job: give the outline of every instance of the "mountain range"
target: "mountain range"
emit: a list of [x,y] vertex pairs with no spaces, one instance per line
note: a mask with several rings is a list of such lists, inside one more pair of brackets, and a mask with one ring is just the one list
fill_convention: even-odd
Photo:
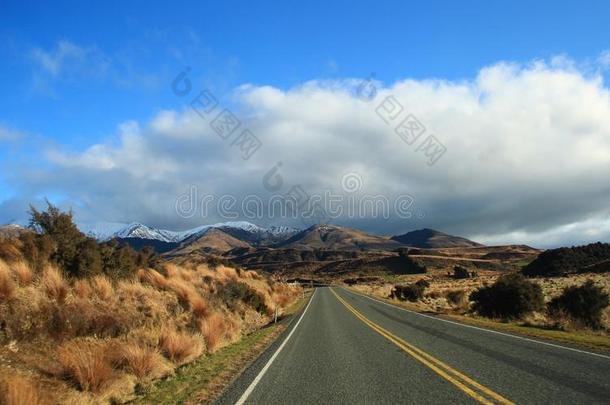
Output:
[[[182,231],[173,231],[155,228],[139,223],[124,224],[110,223],[79,224],[79,228],[89,236],[101,241],[116,240],[128,243],[137,249],[147,246],[151,246],[160,253],[171,251],[175,254],[185,254],[195,251],[206,253],[223,254],[230,251],[246,251],[251,248],[258,249],[263,248],[302,251],[390,251],[407,247],[430,249],[439,248],[468,248],[484,246],[465,238],[451,235],[431,229],[421,229],[394,236],[382,236],[370,234],[360,230],[335,225],[325,224],[314,225],[306,229],[299,229],[283,226],[262,227],[245,221],[237,221],[205,225]],[[3,226],[5,232],[14,233],[16,225]]]
[[464,238],[450,235],[430,229],[423,229],[389,237],[370,234],[360,230],[335,225],[323,224],[315,225],[303,230],[282,226],[263,227],[244,221],[205,225],[179,232],[155,228],[139,223],[124,224],[100,223],[88,227],[81,225],[81,229],[90,236],[102,241],[113,239],[129,243],[137,249],[148,245],[160,252],[174,251],[175,254],[184,254],[196,251],[221,254],[235,249],[254,248],[292,249],[300,251],[332,250],[336,251],[393,250],[406,247],[428,248],[451,247],[476,247],[482,245]]

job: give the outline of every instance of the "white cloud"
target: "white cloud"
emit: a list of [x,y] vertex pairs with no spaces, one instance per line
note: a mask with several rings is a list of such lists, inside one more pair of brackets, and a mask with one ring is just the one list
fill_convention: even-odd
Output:
[[32,60],[40,70],[54,78],[65,77],[69,78],[76,75],[97,76],[102,76],[106,74],[111,64],[110,58],[95,46],[81,46],[66,40],[62,40],[57,42],[54,48],[47,50],[40,48],[35,48],[30,51],[30,56]]
[[26,136],[21,132],[17,131],[4,126],[0,125],[0,141],[15,141],[21,139]]
[[605,68],[610,68],[610,50],[606,50],[601,53],[598,58],[598,61],[601,66]]
[[[49,154],[54,169],[26,180],[34,184],[52,185],[79,200],[82,214],[97,219],[122,222],[138,220],[171,228],[184,228],[217,219],[177,218],[173,210],[176,197],[194,184],[206,193],[243,195],[254,192],[266,199],[269,194],[262,186],[262,176],[280,160],[285,190],[298,183],[311,193],[332,189],[338,192],[343,174],[357,170],[364,180],[363,193],[382,194],[390,198],[405,192],[415,196],[416,211],[425,212],[425,219],[400,220],[348,219],[339,222],[385,233],[403,232],[423,225],[466,235],[479,235],[488,242],[516,241],[521,237],[531,243],[585,241],[608,236],[605,221],[609,214],[610,188],[606,177],[610,170],[610,95],[601,78],[580,72],[565,56],[547,63],[539,61],[526,65],[502,63],[483,68],[471,81],[405,80],[378,88],[374,100],[358,98],[359,80],[312,82],[287,90],[264,86],[241,85],[233,95],[241,108],[235,114],[264,144],[249,161],[243,161],[237,147],[219,137],[202,118],[190,110],[160,112],[147,124],[128,123],[119,129],[119,144],[98,144],[77,155],[56,151]],[[401,119],[411,112],[426,126],[426,132],[414,146],[405,144],[393,130],[398,122],[388,125],[374,111],[381,101],[391,94],[405,107]],[[416,147],[427,134],[434,134],[448,150],[434,166],[427,166],[425,155]]]

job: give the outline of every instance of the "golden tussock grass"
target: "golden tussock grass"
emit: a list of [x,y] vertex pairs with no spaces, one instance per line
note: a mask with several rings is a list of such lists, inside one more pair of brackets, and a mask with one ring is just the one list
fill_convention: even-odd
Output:
[[19,261],[22,257],[20,250],[22,243],[17,239],[0,237],[0,260],[4,260],[11,263],[15,261]]
[[18,374],[14,374],[0,376],[0,405],[44,405],[52,403],[48,399],[44,397],[37,383]]
[[93,290],[98,297],[103,300],[107,300],[111,299],[114,295],[114,289],[111,281],[105,276],[95,276],[91,283]]
[[[140,269],[131,279],[115,280],[102,275],[83,279],[68,279],[56,266],[41,264],[42,271],[33,272],[23,259],[8,264],[0,259],[0,318],[3,322],[0,347],[16,341],[15,348],[36,345],[41,361],[57,365],[44,370],[29,363],[19,365],[32,374],[27,379],[46,388],[49,380],[66,390],[66,395],[101,402],[116,398],[126,398],[133,392],[136,381],[145,384],[173,373],[175,368],[195,360],[206,352],[213,352],[268,323],[271,316],[257,312],[257,302],[249,296],[232,296],[227,294],[228,283],[245,283],[269,304],[288,305],[297,291],[279,283],[274,283],[252,271],[240,271],[224,266],[212,270],[206,265],[190,263],[166,267],[161,272],[151,269]],[[37,403],[30,399],[24,403]],[[0,367],[4,361],[0,356]]]
[[234,281],[238,281],[239,278],[237,273],[235,269],[233,268],[227,267],[223,265],[220,265],[215,268],[216,273],[220,276],[220,280],[223,281],[230,280]]
[[45,289],[48,296],[59,304],[63,303],[67,295],[68,291],[68,285],[60,271],[56,267],[48,266],[43,270],[42,281]]
[[140,269],[137,273],[137,277],[141,282],[149,284],[160,289],[163,289],[167,288],[168,283],[166,278],[161,274],[155,270],[151,269]]
[[224,319],[219,313],[213,313],[200,321],[200,330],[205,341],[208,352],[212,353],[216,351],[223,342],[226,326]]
[[103,342],[95,341],[68,341],[59,346],[57,353],[57,360],[61,367],[62,374],[76,384],[82,390],[98,393],[108,386],[115,376],[115,372],[108,356],[107,348]]
[[76,296],[77,296],[82,299],[86,299],[90,297],[91,297],[93,291],[91,285],[88,280],[83,279],[79,279],[74,282],[73,286],[73,290]]
[[162,352],[173,362],[178,365],[187,364],[204,353],[204,345],[201,337],[197,335],[193,335],[183,332],[179,332],[173,329],[165,329],[160,333],[159,340],[159,346]]
[[0,261],[0,301],[7,301],[11,299],[14,295],[16,287],[15,283],[9,270],[7,266],[4,262]]
[[20,285],[20,286],[24,286],[28,285],[32,282],[33,278],[33,274],[31,269],[30,269],[29,265],[22,261],[14,263],[11,267]]
[[120,346],[119,351],[119,357],[118,364],[126,369],[142,380],[146,380],[154,378],[160,378],[170,373],[172,369],[166,362],[160,353],[158,349],[138,344],[134,342],[130,342]]

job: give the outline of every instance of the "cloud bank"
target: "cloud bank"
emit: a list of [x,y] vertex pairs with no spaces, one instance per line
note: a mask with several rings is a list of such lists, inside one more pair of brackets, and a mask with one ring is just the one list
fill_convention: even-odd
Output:
[[[345,194],[340,181],[346,174],[355,173],[361,178],[358,194],[382,195],[390,199],[403,194],[413,195],[413,218],[338,218],[334,222],[379,233],[395,233],[426,226],[495,243],[524,241],[539,246],[610,240],[610,96],[600,73],[582,70],[564,59],[526,64],[500,63],[481,69],[476,78],[459,82],[440,80],[404,80],[385,86],[376,82],[365,82],[368,93],[362,97],[363,80],[314,81],[286,90],[268,86],[244,85],[232,92],[230,106],[218,105],[214,112],[202,118],[189,104],[202,91],[193,84],[178,97],[184,108],[159,112],[147,122],[122,122],[113,142],[93,145],[83,151],[69,152],[60,146],[45,151],[45,170],[19,168],[19,175],[8,179],[21,194],[0,206],[6,217],[17,217],[16,209],[25,201],[47,194],[60,194],[62,202],[72,205],[81,220],[138,221],[171,229],[182,229],[222,220],[216,211],[185,218],[176,214],[176,200],[193,186],[202,194],[221,196],[229,193],[238,200],[252,193],[264,201],[272,195],[262,180],[278,162],[283,193],[296,184],[313,194],[328,191]],[[209,124],[223,108],[228,108],[242,125],[226,140]],[[412,146],[395,131],[398,124],[410,114],[425,127],[425,134]],[[262,142],[260,148],[246,161],[235,139],[246,128]],[[447,150],[433,165],[417,144],[432,134]],[[392,121],[383,103],[389,97],[400,103],[400,114]],[[58,54],[46,61],[50,70],[59,69]],[[285,223],[285,218],[263,218],[262,224]]]

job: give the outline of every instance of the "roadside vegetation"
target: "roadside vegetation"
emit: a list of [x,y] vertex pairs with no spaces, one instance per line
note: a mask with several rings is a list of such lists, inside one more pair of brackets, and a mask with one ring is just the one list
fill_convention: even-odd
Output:
[[219,265],[183,261],[179,265],[156,258],[150,251],[137,252],[130,248],[113,243],[100,244],[79,232],[72,222],[71,215],[50,206],[45,212],[32,211],[32,231],[23,232],[19,237],[0,239],[0,397],[3,404],[86,403],[124,403],[150,388],[155,381],[175,375],[180,368],[212,354],[269,324],[277,307],[281,315],[300,295],[300,289],[266,278],[256,273]]
[[515,333],[574,343],[610,351],[610,308],[609,304],[610,278],[605,274],[594,273],[573,275],[562,277],[544,277],[528,278],[518,272],[508,273],[503,275],[491,272],[476,273],[454,269],[454,272],[441,271],[422,277],[402,276],[370,283],[353,283],[350,287],[357,291],[380,298],[415,311],[439,314],[457,320],[479,326]]

